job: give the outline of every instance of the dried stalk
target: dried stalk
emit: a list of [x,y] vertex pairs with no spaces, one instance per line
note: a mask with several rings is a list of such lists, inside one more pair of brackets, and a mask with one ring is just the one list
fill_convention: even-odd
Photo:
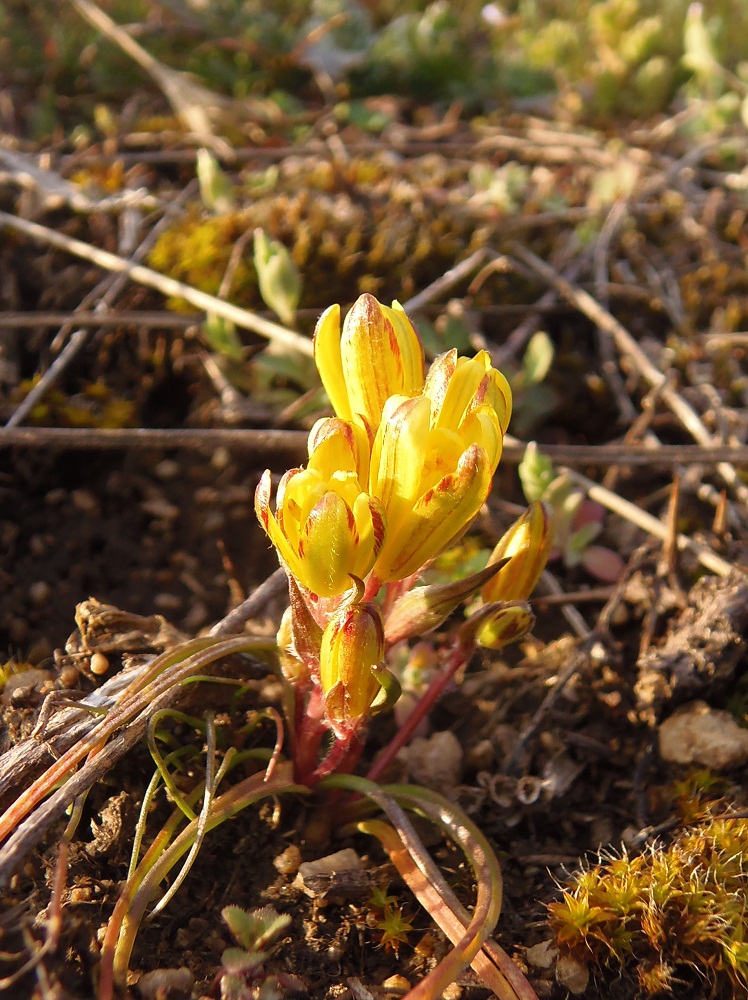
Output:
[[227,302],[184,283],[161,274],[143,265],[133,264],[121,257],[80,240],[72,238],[41,225],[0,211],[0,225],[5,225],[28,236],[33,239],[71,254],[112,272],[127,274],[130,280],[155,290],[167,296],[183,299],[197,308],[232,322],[241,328],[250,330],[286,349],[296,351],[308,356],[313,354],[312,344],[309,339],[276,323],[265,319],[257,314]]

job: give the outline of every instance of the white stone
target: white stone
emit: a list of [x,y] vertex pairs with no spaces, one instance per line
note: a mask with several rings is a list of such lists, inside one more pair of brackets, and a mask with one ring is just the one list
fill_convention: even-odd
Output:
[[733,769],[748,762],[748,729],[743,728],[728,712],[712,708],[700,699],[683,706],[659,726],[659,748],[662,759],[679,764],[696,764],[720,771]]

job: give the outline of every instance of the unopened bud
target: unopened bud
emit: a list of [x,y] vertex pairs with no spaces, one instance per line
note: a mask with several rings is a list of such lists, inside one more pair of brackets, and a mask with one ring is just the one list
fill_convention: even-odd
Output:
[[384,655],[384,631],[381,616],[376,606],[368,603],[356,603],[338,612],[325,628],[322,638],[320,654],[320,680],[325,699],[325,712],[330,726],[339,737],[349,736],[361,719],[369,713],[373,701],[380,689],[380,684],[372,672],[372,667],[378,666]]
[[517,641],[531,629],[535,621],[535,617],[527,604],[520,602],[507,605],[502,602],[483,606],[467,620],[460,630],[460,638],[463,645],[475,643],[486,648],[497,649]]
[[503,601],[523,601],[529,597],[545,567],[552,548],[554,537],[552,507],[539,501],[533,501],[522,516],[507,530],[494,549],[489,560],[489,566],[505,559],[505,563],[492,579],[483,586],[481,596],[485,604]]
[[385,635],[388,646],[410,637],[421,635],[439,626],[458,606],[495,575],[501,568],[495,564],[481,571],[463,579],[445,584],[431,585],[417,588],[407,593],[397,600],[386,618]]

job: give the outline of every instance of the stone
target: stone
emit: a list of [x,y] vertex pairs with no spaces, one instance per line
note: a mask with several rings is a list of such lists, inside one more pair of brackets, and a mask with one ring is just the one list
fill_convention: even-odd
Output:
[[685,764],[695,764],[719,771],[731,770],[748,762],[748,730],[739,725],[732,715],[725,711],[712,708],[705,701],[697,700],[682,706],[659,726],[659,748],[662,759],[672,763]]

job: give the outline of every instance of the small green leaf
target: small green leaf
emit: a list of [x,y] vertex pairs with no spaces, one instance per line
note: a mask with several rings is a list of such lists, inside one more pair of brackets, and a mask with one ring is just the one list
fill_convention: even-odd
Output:
[[527,446],[523,459],[519,466],[518,471],[524,494],[528,502],[543,498],[546,490],[553,480],[555,475],[551,460],[540,452],[535,442],[530,442]]
[[234,361],[242,361],[244,354],[244,347],[237,333],[234,323],[215,314],[208,313],[202,327],[203,334],[211,349],[216,352]]
[[551,366],[554,356],[554,348],[550,337],[543,331],[537,331],[530,340],[522,360],[522,368],[527,384],[532,385],[542,382],[545,378]]
[[239,974],[255,969],[263,963],[269,957],[268,953],[262,952],[251,952],[238,948],[234,947],[225,949],[222,954],[222,966],[228,973]]
[[202,148],[197,151],[197,174],[201,197],[206,209],[216,214],[224,214],[230,212],[234,206],[234,197],[233,186],[221,169],[216,159],[207,149]]
[[259,951],[265,947],[291,923],[291,917],[287,914],[279,914],[273,907],[268,906],[247,911],[237,906],[227,906],[222,911],[222,917],[229,927],[231,932],[242,947],[248,950]]
[[395,675],[382,665],[373,664],[370,669],[380,688],[371,705],[371,714],[375,715],[388,710],[394,706],[401,694],[401,685]]
[[601,530],[601,526],[599,523],[589,522],[571,534],[567,542],[566,553],[579,557],[587,547],[599,534]]
[[254,261],[257,272],[260,292],[265,303],[277,313],[283,323],[293,327],[301,291],[301,281],[299,273],[289,251],[281,242],[269,239],[263,229],[257,228],[254,234]]

